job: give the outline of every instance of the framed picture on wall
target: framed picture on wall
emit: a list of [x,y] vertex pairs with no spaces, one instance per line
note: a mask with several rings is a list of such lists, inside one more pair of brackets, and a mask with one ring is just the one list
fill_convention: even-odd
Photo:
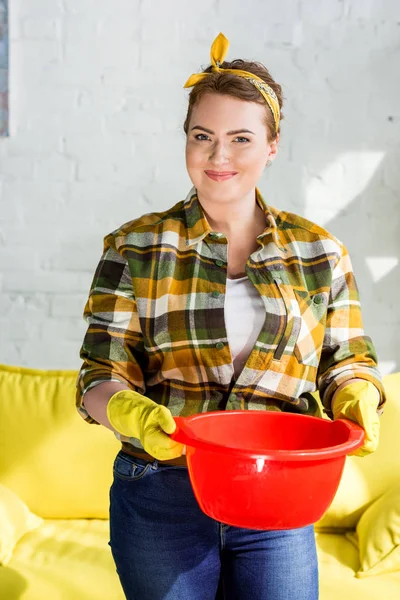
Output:
[[0,136],[8,136],[9,132],[8,123],[8,0],[0,0]]

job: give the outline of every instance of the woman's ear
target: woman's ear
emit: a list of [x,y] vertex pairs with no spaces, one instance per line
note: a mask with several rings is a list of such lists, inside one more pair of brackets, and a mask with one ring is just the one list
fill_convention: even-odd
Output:
[[271,161],[275,158],[278,151],[279,134],[277,134],[277,136],[275,140],[269,143],[270,150],[267,156],[268,161]]

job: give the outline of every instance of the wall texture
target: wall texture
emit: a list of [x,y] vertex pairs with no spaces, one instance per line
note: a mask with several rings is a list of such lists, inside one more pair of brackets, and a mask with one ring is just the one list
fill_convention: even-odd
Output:
[[209,47],[220,30],[231,40],[228,59],[241,57],[263,61],[283,87],[286,100],[279,156],[258,184],[269,204],[302,214],[329,229],[349,247],[360,289],[366,330],[376,343],[383,373],[398,370],[400,326],[399,294],[400,212],[400,146],[400,3],[396,0],[279,0],[228,0],[13,0],[10,4],[10,138],[0,140],[0,362],[47,368],[77,368],[80,364],[78,352],[86,326],[81,315],[105,234],[124,222],[146,212],[165,209],[184,197],[191,186],[185,167],[183,123],[188,91],[182,87],[188,76],[209,63]]

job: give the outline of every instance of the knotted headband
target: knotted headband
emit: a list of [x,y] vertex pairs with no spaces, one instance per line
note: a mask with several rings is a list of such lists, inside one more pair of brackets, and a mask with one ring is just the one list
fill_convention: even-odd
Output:
[[[256,87],[262,95],[268,104],[273,114],[276,130],[278,132],[280,117],[280,111],[278,99],[273,89],[260,78],[249,72],[237,69],[225,69],[220,66],[224,61],[227,52],[229,47],[229,40],[220,32],[212,44],[210,53],[213,72],[227,72],[246,79]],[[184,88],[192,87],[212,73],[201,73],[197,74],[192,74],[186,82]]]

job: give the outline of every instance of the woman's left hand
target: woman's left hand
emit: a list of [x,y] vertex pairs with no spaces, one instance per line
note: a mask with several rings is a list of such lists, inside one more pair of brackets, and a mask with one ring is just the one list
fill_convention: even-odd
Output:
[[370,382],[365,380],[357,380],[337,390],[332,401],[332,410],[334,420],[340,418],[352,420],[361,426],[365,432],[364,444],[351,454],[358,456],[365,456],[373,452],[377,449],[379,441],[380,423],[379,416],[377,412],[380,396],[379,392],[375,386]]

